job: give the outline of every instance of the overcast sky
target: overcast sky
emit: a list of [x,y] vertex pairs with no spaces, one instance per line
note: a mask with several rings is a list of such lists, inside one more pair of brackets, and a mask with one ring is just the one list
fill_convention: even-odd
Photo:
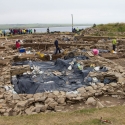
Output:
[[70,24],[71,22],[71,14],[73,14],[74,19],[74,23],[83,23],[81,24],[88,23],[110,23],[121,22],[125,22],[125,0],[0,0],[0,24],[15,24],[34,23],[63,23]]

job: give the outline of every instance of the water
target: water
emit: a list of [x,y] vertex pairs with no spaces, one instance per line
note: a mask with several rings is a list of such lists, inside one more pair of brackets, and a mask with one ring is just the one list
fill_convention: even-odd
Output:
[[[65,32],[72,32],[72,28],[73,27],[49,27],[50,32],[56,31]],[[33,33],[34,31],[34,29],[36,29],[36,33],[43,33],[47,32],[47,28],[36,28],[32,28]],[[78,27],[79,29],[83,29],[91,27],[92,26],[74,26],[73,28],[77,28]],[[9,32],[9,30],[4,30],[7,32]]]
[[[49,27],[50,32],[56,31],[65,32],[72,32],[72,28],[73,27]],[[47,28],[33,28],[32,29],[34,32],[34,29],[36,29],[36,32],[39,33],[43,33],[47,32]],[[78,27],[79,29],[83,29],[91,27],[92,26],[74,26],[73,28],[77,28]]]

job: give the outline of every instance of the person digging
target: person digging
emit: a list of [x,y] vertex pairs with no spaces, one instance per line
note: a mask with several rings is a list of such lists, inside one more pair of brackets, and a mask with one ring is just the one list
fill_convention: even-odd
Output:
[[58,40],[56,39],[54,43],[54,44],[56,48],[55,54],[59,53],[57,52],[61,53],[60,48],[58,46]]

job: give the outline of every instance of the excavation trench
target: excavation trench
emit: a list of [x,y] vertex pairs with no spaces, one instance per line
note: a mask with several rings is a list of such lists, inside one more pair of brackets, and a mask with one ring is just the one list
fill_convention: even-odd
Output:
[[[14,86],[15,91],[19,94],[25,93],[26,94],[31,94],[40,93],[48,91],[57,91],[55,90],[68,92],[72,91],[76,91],[79,88],[87,86],[90,86],[92,82],[98,83],[101,82],[107,84],[111,83],[112,82],[117,82],[117,79],[114,77],[110,76],[110,77],[105,75],[105,76],[101,78],[100,76],[95,79],[91,77],[87,77],[90,72],[94,72],[96,70],[92,67],[86,66],[82,69],[82,65],[79,64],[78,61],[83,60],[89,60],[89,58],[85,56],[79,56],[65,60],[63,59],[58,59],[55,61],[31,61],[17,62],[13,63],[13,66],[18,67],[24,67],[21,69],[22,68],[17,68],[17,71],[13,70],[11,71],[12,77],[12,83]],[[102,67],[97,71],[100,72],[107,72],[107,71],[106,67]],[[13,75],[17,75],[15,76],[13,76]]]

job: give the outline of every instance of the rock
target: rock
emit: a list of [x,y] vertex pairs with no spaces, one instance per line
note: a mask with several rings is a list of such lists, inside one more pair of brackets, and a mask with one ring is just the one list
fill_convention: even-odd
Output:
[[41,112],[45,112],[47,108],[47,106],[42,104],[37,104],[32,110],[32,112],[37,112],[37,113]]
[[50,102],[48,105],[50,108],[55,109],[55,105],[56,106],[59,104],[56,102]]
[[93,97],[94,95],[94,93],[88,92],[88,97]]
[[57,103],[62,104],[66,103],[65,102],[65,98],[62,97],[58,99],[57,102]]
[[96,101],[93,97],[89,97],[86,102],[87,105],[96,105]]
[[101,88],[104,87],[104,83],[97,83],[97,85],[101,87]]
[[9,116],[9,113],[4,113],[3,116]]
[[33,98],[36,99],[34,98],[39,98],[43,96],[45,94],[41,93],[36,93],[37,94],[34,94]]
[[34,98],[31,98],[27,100],[28,104],[30,104],[34,102]]
[[6,110],[4,109],[0,109],[0,113],[5,113]]
[[20,108],[26,108],[26,107],[28,103],[28,101],[19,101],[16,106]]
[[104,87],[100,90],[105,91],[108,89],[105,87]]
[[0,99],[0,103],[5,103],[6,101],[4,99]]
[[96,85],[94,85],[92,84],[93,89],[95,90],[99,87]]
[[99,96],[103,94],[103,92],[99,89],[98,89],[95,94],[95,96]]
[[49,98],[45,100],[45,104],[48,104],[55,101],[54,100],[53,98]]
[[70,100],[73,98],[77,97],[77,95],[73,93],[66,93],[66,98]]
[[80,101],[84,98],[82,97],[75,97],[77,98],[73,98],[73,100]]
[[59,91],[54,91],[53,94],[57,96],[59,95]]
[[66,93],[62,91],[60,91],[60,94],[65,97]]
[[42,93],[38,93],[33,96],[36,102],[39,101],[44,102],[47,97],[43,94]]
[[117,95],[112,95],[113,98],[117,98],[119,96]]
[[85,93],[86,91],[84,87],[80,87],[82,88],[78,88],[77,91],[80,93]]
[[18,94],[13,94],[13,100],[20,100],[20,98]]
[[101,102],[97,101],[96,105],[98,105],[95,107],[100,108],[104,108],[104,106]]
[[85,98],[86,99],[87,99],[89,95],[87,91],[86,93],[81,94],[81,96]]
[[89,91],[94,89],[90,86],[84,88]]
[[1,96],[0,94],[0,99],[4,99],[3,93]]
[[26,98],[28,99],[33,98],[33,94],[27,94]]
[[46,105],[42,105],[41,107],[41,111],[44,112],[46,111],[47,107]]
[[35,107],[35,112],[40,113],[41,107],[37,107],[39,106]]
[[31,108],[28,108],[25,110],[26,114],[31,115],[32,113]]
[[117,87],[117,83],[110,83],[110,86],[115,87]]
[[93,94],[96,93],[96,90],[92,89],[90,89],[89,92]]
[[0,110],[3,106],[4,105],[0,105]]
[[117,94],[124,94],[123,91],[119,90],[118,89]]
[[118,77],[118,83],[125,83],[125,78],[121,77]]

